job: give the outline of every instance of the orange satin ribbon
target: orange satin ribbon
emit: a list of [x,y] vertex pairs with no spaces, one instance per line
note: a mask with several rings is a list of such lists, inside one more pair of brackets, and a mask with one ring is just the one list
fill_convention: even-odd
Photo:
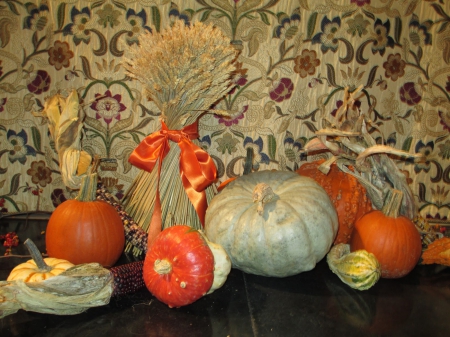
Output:
[[[197,122],[187,126],[180,130],[169,130],[165,123],[161,121],[162,126],[160,131],[153,133],[142,140],[129,157],[129,162],[133,165],[146,171],[151,172],[159,158],[158,167],[158,183],[154,214],[159,215],[159,225],[161,230],[161,207],[159,193],[159,184],[162,162],[164,158],[170,150],[169,140],[177,143],[181,150],[179,164],[181,180],[185,190],[198,215],[203,227],[207,205],[205,188],[215,181],[217,172],[215,164],[208,153],[190,141],[199,137]],[[152,215],[152,224],[154,219]]]

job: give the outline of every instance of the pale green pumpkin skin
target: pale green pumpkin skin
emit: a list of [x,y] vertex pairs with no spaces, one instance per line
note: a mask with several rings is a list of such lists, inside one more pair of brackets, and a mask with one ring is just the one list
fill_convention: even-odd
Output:
[[[240,177],[230,183],[218,194],[211,201],[206,212],[205,227],[205,233],[210,241],[220,244],[229,255],[233,267],[248,273],[265,276],[284,277],[311,270],[329,251],[338,230],[338,220],[336,211],[325,190],[311,178],[301,176],[293,172],[283,171],[261,171]],[[265,204],[262,216],[257,213],[257,203],[253,202],[252,196],[254,188],[259,183],[266,183],[271,187],[275,195],[272,200]]]

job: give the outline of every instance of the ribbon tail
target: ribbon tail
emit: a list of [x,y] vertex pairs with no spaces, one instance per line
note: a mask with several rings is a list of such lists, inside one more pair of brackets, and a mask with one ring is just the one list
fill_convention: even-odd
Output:
[[155,203],[153,212],[150,223],[148,232],[147,251],[149,251],[151,247],[156,239],[156,238],[162,230],[162,217],[160,197],[159,190],[159,182],[158,185],[155,198]]
[[198,216],[203,228],[205,225],[205,215],[207,207],[207,202],[206,193],[204,190],[199,192],[194,189],[185,175],[181,173],[181,179],[187,195],[193,206]]

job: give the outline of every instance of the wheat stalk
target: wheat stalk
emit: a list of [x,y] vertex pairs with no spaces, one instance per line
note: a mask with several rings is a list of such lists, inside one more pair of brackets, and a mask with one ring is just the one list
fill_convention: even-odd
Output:
[[[198,22],[186,27],[183,21],[176,21],[172,27],[161,32],[145,33],[140,37],[138,46],[130,47],[125,54],[123,65],[128,75],[142,83],[144,94],[152,100],[161,111],[161,117],[169,128],[173,130],[179,129],[194,122],[205,112],[216,112],[216,110],[210,110],[213,104],[224,97],[231,88],[231,74],[235,69],[236,50],[218,28]],[[184,224],[201,229],[201,224],[194,208],[184,190],[179,173],[179,160],[180,150],[177,144],[170,140],[170,150],[162,163],[159,190],[161,202],[161,217],[163,228],[176,224]],[[158,175],[156,166],[152,172],[141,171],[131,185],[124,198],[124,206],[126,210],[144,230],[148,231],[154,207]],[[209,203],[216,192],[215,186],[210,185],[205,192]],[[127,249],[132,249],[128,244]]]

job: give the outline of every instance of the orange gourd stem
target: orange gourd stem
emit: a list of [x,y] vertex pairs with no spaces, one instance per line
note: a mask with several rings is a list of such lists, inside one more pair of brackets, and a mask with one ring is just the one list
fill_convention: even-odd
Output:
[[33,260],[41,272],[48,272],[52,270],[53,268],[45,263],[44,259],[43,259],[41,254],[37,247],[31,239],[27,239],[24,243],[24,244],[29,252]]
[[394,190],[389,190],[385,199],[381,212],[388,217],[395,218],[399,217],[401,204],[403,197],[403,192],[399,190],[393,189]]
[[84,202],[90,202],[96,200],[97,180],[98,182],[97,173],[92,173],[94,174],[89,174],[86,176],[82,178],[80,191],[79,192],[76,198],[76,200]]

